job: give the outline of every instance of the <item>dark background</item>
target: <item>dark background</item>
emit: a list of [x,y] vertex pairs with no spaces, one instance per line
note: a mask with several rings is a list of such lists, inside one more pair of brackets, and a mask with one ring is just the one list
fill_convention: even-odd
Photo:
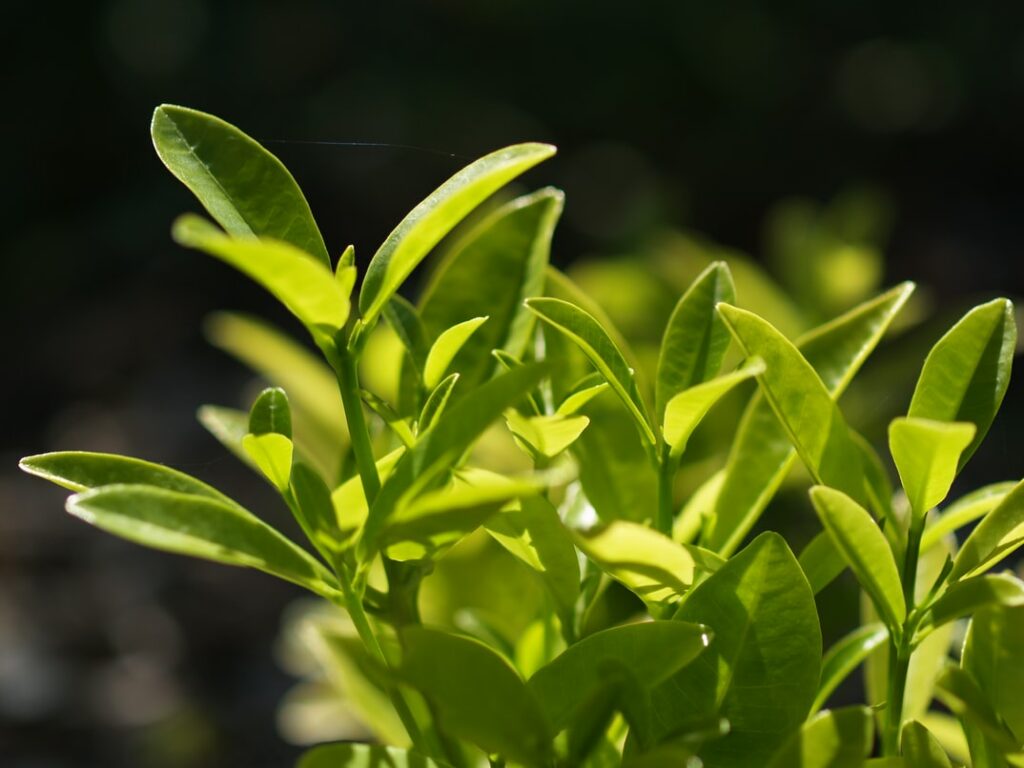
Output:
[[[0,295],[5,347],[0,402],[0,763],[25,768],[76,766],[287,766],[296,753],[275,732],[274,708],[291,680],[273,660],[281,610],[298,592],[262,576],[143,551],[94,532],[62,513],[63,493],[16,472],[21,455],[72,447],[130,453],[177,466],[217,483],[276,522],[284,516],[192,418],[200,402],[236,404],[248,375],[202,341],[201,319],[214,308],[251,309],[288,323],[260,292],[217,263],[173,246],[167,231],[174,216],[197,205],[160,165],[148,139],[152,107],[166,101],[214,112],[261,140],[380,142],[422,149],[271,144],[303,186],[333,254],[353,241],[361,265],[409,208],[469,158],[516,140],[545,140],[561,151],[527,180],[564,187],[569,202],[554,243],[557,262],[624,252],[660,226],[690,227],[754,255],[761,253],[764,214],[777,200],[797,193],[823,202],[851,184],[871,184],[887,193],[895,217],[886,248],[886,284],[910,277],[929,287],[938,306],[979,295],[1017,295],[1024,286],[1018,245],[1024,222],[1024,5],[1007,3],[753,2],[560,3],[543,0],[497,3],[214,2],[201,0],[122,0],[55,7],[44,3],[5,3],[0,35],[4,110]],[[969,483],[1021,475],[1014,431],[1022,422],[1022,386],[1013,385],[990,445],[973,461]]]

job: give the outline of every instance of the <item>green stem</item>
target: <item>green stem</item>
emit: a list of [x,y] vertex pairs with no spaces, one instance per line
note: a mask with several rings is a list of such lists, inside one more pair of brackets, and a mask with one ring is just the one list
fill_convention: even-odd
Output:
[[368,505],[371,505],[380,489],[380,483],[365,417],[363,412],[355,357],[347,348],[341,347],[338,351],[338,362],[336,371],[347,423],[359,473]]
[[671,456],[668,446],[663,446],[657,458],[656,469],[658,476],[658,504],[656,522],[656,529],[666,535],[671,535],[674,515],[673,481],[677,463]]
[[883,753],[887,756],[899,755],[899,741],[909,666],[913,651],[912,642],[914,630],[916,580],[925,515],[913,512],[908,534],[902,578],[907,617],[899,638],[891,637],[889,652],[889,684],[886,727],[883,736]]

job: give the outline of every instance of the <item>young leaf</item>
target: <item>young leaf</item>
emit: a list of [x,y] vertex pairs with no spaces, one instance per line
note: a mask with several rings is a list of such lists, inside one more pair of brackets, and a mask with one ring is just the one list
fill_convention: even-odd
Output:
[[983,439],[1002,401],[1008,385],[1017,334],[1012,303],[1005,299],[997,299],[971,310],[938,341],[927,356],[915,389],[907,416],[942,421],[962,421],[975,423],[976,429],[974,438],[959,459],[957,471],[965,464]]
[[756,357],[739,370],[695,385],[678,393],[669,400],[664,409],[663,435],[671,450],[672,456],[680,456],[685,450],[688,439],[704,417],[714,404],[736,386],[749,378],[763,373],[765,369],[764,362]]
[[724,717],[732,726],[728,734],[705,745],[699,755],[707,768],[739,768],[765,764],[807,716],[817,688],[821,659],[821,635],[814,600],[803,574],[784,540],[776,534],[765,532],[694,589],[674,616],[678,620],[710,626],[716,635],[708,650],[652,692],[652,711],[659,713],[655,725],[658,737],[701,729],[701,725]]
[[899,572],[887,541],[870,514],[842,492],[823,486],[815,486],[809,493],[823,526],[869,596],[886,624],[892,629],[900,627],[906,617],[906,606]]
[[414,208],[391,233],[375,254],[366,271],[359,301],[364,323],[371,324],[397,289],[434,246],[477,206],[502,186],[538,163],[554,154],[556,148],[543,144],[518,144],[496,151],[477,160],[454,175]]
[[249,433],[257,435],[276,433],[291,439],[292,431],[290,405],[285,391],[279,387],[271,387],[263,390],[257,398],[250,411],[249,420]]
[[889,425],[889,447],[912,509],[916,515],[923,515],[945,499],[955,477],[961,455],[971,442],[976,431],[974,424],[965,422],[942,422],[919,418],[896,418]]
[[[692,586],[695,568],[702,567],[695,555],[699,548],[688,548],[644,525],[623,521],[616,522],[575,535],[577,546],[596,564],[621,583],[646,601],[654,603],[679,599]],[[721,562],[703,561],[704,570],[714,570]]]
[[949,577],[951,581],[983,573],[1011,554],[1024,543],[1024,482],[1020,482],[1012,491],[1008,493],[998,506],[983,519],[967,538],[956,557]]
[[[706,546],[728,556],[737,548],[768,504],[793,463],[795,452],[786,433],[762,395],[756,394],[747,408],[730,452],[725,475],[706,534]],[[839,396],[879,341],[914,289],[913,283],[904,283],[821,326],[798,340],[797,347],[817,373],[834,399]]]
[[665,419],[665,406],[677,393],[709,380],[718,373],[730,340],[730,336],[715,308],[719,302],[733,303],[735,299],[735,288],[727,265],[723,262],[713,262],[696,279],[680,299],[668,321],[661,344],[656,383],[656,413],[659,419]]
[[360,560],[365,563],[375,544],[375,540],[384,522],[404,495],[413,487],[424,488],[435,479],[439,472],[455,463],[498,416],[536,387],[547,372],[547,367],[540,363],[521,366],[498,376],[475,389],[446,411],[445,418],[438,420],[429,430],[421,433],[415,447],[404,455],[395,467],[393,474],[384,482],[367,518],[360,544]]
[[429,389],[435,388],[441,381],[459,350],[479,327],[488,320],[488,316],[480,316],[457,324],[447,329],[440,334],[429,350],[424,367],[424,385]]
[[429,430],[443,414],[454,388],[460,377],[460,373],[452,373],[439,383],[429,395],[419,416],[417,428],[420,433]]
[[533,495],[522,498],[517,508],[509,509],[486,520],[483,527],[506,550],[540,574],[553,598],[563,624],[571,623],[575,604],[580,592],[580,579],[579,562],[571,534],[564,526],[556,510],[544,496]]
[[475,744],[488,753],[498,753],[510,760],[530,766],[546,766],[551,750],[550,728],[535,697],[515,671],[502,657],[478,641],[418,626],[409,626],[400,631],[404,653],[399,672],[402,679],[419,690],[432,702],[444,728],[449,732]]
[[609,388],[609,386],[606,382],[602,381],[591,385],[575,388],[561,403],[556,410],[557,414],[563,416],[570,416],[575,414],[595,397]]
[[456,243],[432,275],[420,299],[420,312],[429,337],[434,339],[444,330],[467,318],[488,315],[491,319],[469,339],[456,356],[452,367],[461,372],[470,386],[475,386],[490,377],[494,368],[491,352],[496,349],[520,358],[526,350],[536,318],[523,307],[523,300],[542,294],[552,235],[563,206],[564,196],[559,190],[548,188],[515,199],[492,212]]
[[443,766],[415,752],[395,747],[354,743],[338,743],[318,746],[303,754],[295,768],[443,768]]
[[78,451],[48,453],[26,457],[19,462],[19,466],[23,471],[75,492],[79,492],[114,484],[151,486],[181,493],[210,498],[228,504],[236,503],[214,488],[186,474],[162,465],[119,455]]
[[922,537],[921,547],[923,553],[941,541],[944,536],[986,515],[1000,503],[1016,484],[1012,480],[983,487],[965,495],[946,507],[938,517],[927,526]]
[[526,301],[526,306],[545,322],[566,336],[579,348],[606,380],[632,414],[642,438],[649,445],[654,445],[656,441],[645,407],[636,383],[634,371],[630,368],[622,354],[604,328],[588,313],[568,302],[551,298],[534,298]]
[[[360,477],[358,473],[349,478],[332,492],[331,497],[339,528],[344,531],[352,532],[362,526],[368,514],[368,505]],[[394,470],[395,466],[406,452],[406,447],[399,447],[379,459],[375,463],[380,482],[386,482]]]
[[269,433],[260,435],[248,434],[243,437],[242,442],[243,449],[261,472],[279,491],[284,492],[289,487],[293,456],[293,444],[291,440],[283,435],[275,433]]
[[903,726],[901,738],[901,752],[912,768],[952,768],[952,764],[941,745],[925,726],[916,720],[912,720]]
[[165,104],[156,108],[152,119],[151,134],[158,155],[173,175],[192,191],[210,214],[226,231],[235,236],[271,237],[286,242],[311,255],[323,265],[330,267],[329,255],[306,200],[291,174],[276,157],[243,132],[214,116],[179,106]]
[[821,675],[817,694],[810,710],[815,712],[822,708],[835,690],[867,657],[870,653],[889,639],[889,632],[882,623],[865,624],[852,631],[832,646],[822,659]]
[[570,647],[529,679],[528,684],[556,733],[568,725],[575,711],[601,686],[610,662],[625,665],[643,688],[649,688],[663,682],[697,657],[710,644],[712,633],[707,627],[677,621],[654,621],[619,626],[590,635]]
[[391,298],[383,311],[384,316],[404,346],[413,364],[414,369],[422,376],[424,366],[426,362],[429,346],[427,342],[427,332],[417,309],[407,300],[399,294],[395,294]]
[[72,496],[67,503],[67,510],[84,521],[115,535],[152,548],[238,566],[255,568],[304,587],[324,597],[336,597],[340,591],[335,578],[310,556],[275,530],[238,506],[209,498],[147,486],[133,485],[109,485]]
[[360,398],[388,427],[406,447],[411,447],[415,442],[415,436],[408,420],[402,417],[388,402],[367,390],[363,389],[359,391]]
[[551,458],[562,452],[578,438],[591,421],[585,416],[564,417],[557,414],[540,416],[524,417],[512,408],[505,413],[506,423],[511,432],[534,452],[544,457]]
[[857,500],[865,499],[860,463],[860,454],[852,440],[845,420],[821,379],[797,348],[767,322],[747,311],[721,303],[718,308],[728,328],[746,354],[763,358],[766,370],[757,378],[762,392],[788,433],[797,451],[811,475],[818,482],[843,491]]
[[870,708],[857,706],[822,712],[808,720],[775,754],[768,764],[768,768],[862,768],[865,758],[870,754],[873,743],[873,717]]
[[995,605],[1010,607],[1024,606],[1024,582],[1007,572],[1006,574],[987,574],[962,580],[951,585],[930,607],[922,620],[922,625],[929,628],[938,627],[962,617],[970,615],[984,608]]
[[203,251],[222,260],[245,274],[268,290],[311,330],[331,337],[346,324],[350,308],[350,300],[328,267],[309,254],[284,241],[227,235],[205,220],[192,214],[185,214],[177,219],[173,227],[173,237],[179,244]]

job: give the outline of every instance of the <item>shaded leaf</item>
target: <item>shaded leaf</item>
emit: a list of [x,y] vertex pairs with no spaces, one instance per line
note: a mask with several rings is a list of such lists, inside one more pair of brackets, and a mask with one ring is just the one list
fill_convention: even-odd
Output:
[[402,679],[422,692],[433,704],[444,728],[451,733],[472,742],[488,753],[498,753],[514,761],[533,766],[545,764],[551,749],[549,727],[535,697],[511,666],[499,655],[478,641],[418,626],[409,626],[400,631],[404,653],[399,672]]
[[986,574],[962,580],[951,585],[929,608],[922,621],[925,627],[937,627],[993,605],[1009,607],[1024,606],[1024,582],[1012,575],[1013,574]]
[[263,390],[257,398],[250,410],[248,432],[254,435],[261,435],[269,433],[276,433],[291,439],[292,431],[290,405],[285,391],[278,387],[271,387]]
[[1024,608],[993,606],[977,612],[971,622],[965,642],[962,659],[963,670],[975,680],[991,706],[1010,730],[1018,744],[1024,742],[1024,701],[1021,696],[1024,685]]
[[915,719],[904,724],[901,737],[901,750],[903,755],[911,768],[953,768],[942,746],[928,730],[925,726]]
[[249,414],[241,410],[213,405],[202,405],[197,412],[197,418],[201,425],[220,442],[223,446],[248,465],[255,468],[254,463],[242,446],[242,440],[248,432]]
[[889,634],[885,626],[879,623],[872,623],[856,628],[833,645],[823,657],[819,687],[811,711],[817,711],[823,707],[832,693],[867,657],[870,653],[888,640]]
[[394,747],[375,745],[348,743],[339,743],[319,746],[305,752],[295,768],[441,768],[440,764],[411,751]]
[[985,572],[1009,555],[1024,543],[1024,481],[1006,495],[997,507],[982,520],[964,542],[954,561],[953,567],[949,577],[952,581]]
[[873,720],[871,710],[865,707],[848,707],[832,711],[826,710],[811,718],[785,743],[768,764],[768,768],[861,768],[873,745]]
[[444,413],[454,388],[460,377],[460,373],[452,373],[439,383],[429,395],[419,416],[417,428],[419,432],[424,432],[430,429]]

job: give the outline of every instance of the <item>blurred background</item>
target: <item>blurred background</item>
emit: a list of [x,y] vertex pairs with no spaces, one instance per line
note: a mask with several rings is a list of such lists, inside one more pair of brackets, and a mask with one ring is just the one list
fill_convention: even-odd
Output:
[[[63,447],[123,452],[173,465],[217,484],[272,522],[287,528],[284,509],[198,425],[193,415],[200,402],[240,405],[251,375],[203,339],[203,318],[215,309],[247,310],[296,328],[263,294],[214,261],[174,246],[167,233],[175,215],[198,206],[157,160],[147,134],[151,109],[161,101],[214,112],[249,132],[280,156],[303,186],[333,254],[353,242],[361,267],[406,211],[469,159],[516,140],[557,143],[559,155],[527,176],[527,185],[555,184],[568,194],[552,257],[590,291],[641,349],[654,343],[677,295],[676,266],[723,254],[749,266],[757,293],[791,334],[814,325],[883,287],[913,277],[922,288],[898,340],[880,351],[847,401],[850,420],[878,443],[887,419],[904,409],[925,349],[972,302],[1024,291],[1019,242],[1024,225],[1024,6],[983,2],[934,5],[925,13],[910,4],[863,0],[823,4],[726,0],[717,3],[471,2],[362,3],[117,0],[53,8],[41,3],[7,2],[0,36],[5,111],[0,126],[5,151],[0,260],[5,355],[0,436],[0,764],[19,768],[291,765],[300,733],[277,720],[277,706],[293,681],[280,662],[280,618],[299,591],[264,576],[145,551],[89,529],[62,512],[64,493],[16,471],[18,457]],[[1024,425],[1024,385],[1016,379],[988,440],[961,478],[962,487],[1022,476],[1019,428]],[[800,526],[785,510],[806,504],[801,494],[782,494],[768,516],[773,526]],[[402,146],[341,146],[317,142],[362,142]]]

